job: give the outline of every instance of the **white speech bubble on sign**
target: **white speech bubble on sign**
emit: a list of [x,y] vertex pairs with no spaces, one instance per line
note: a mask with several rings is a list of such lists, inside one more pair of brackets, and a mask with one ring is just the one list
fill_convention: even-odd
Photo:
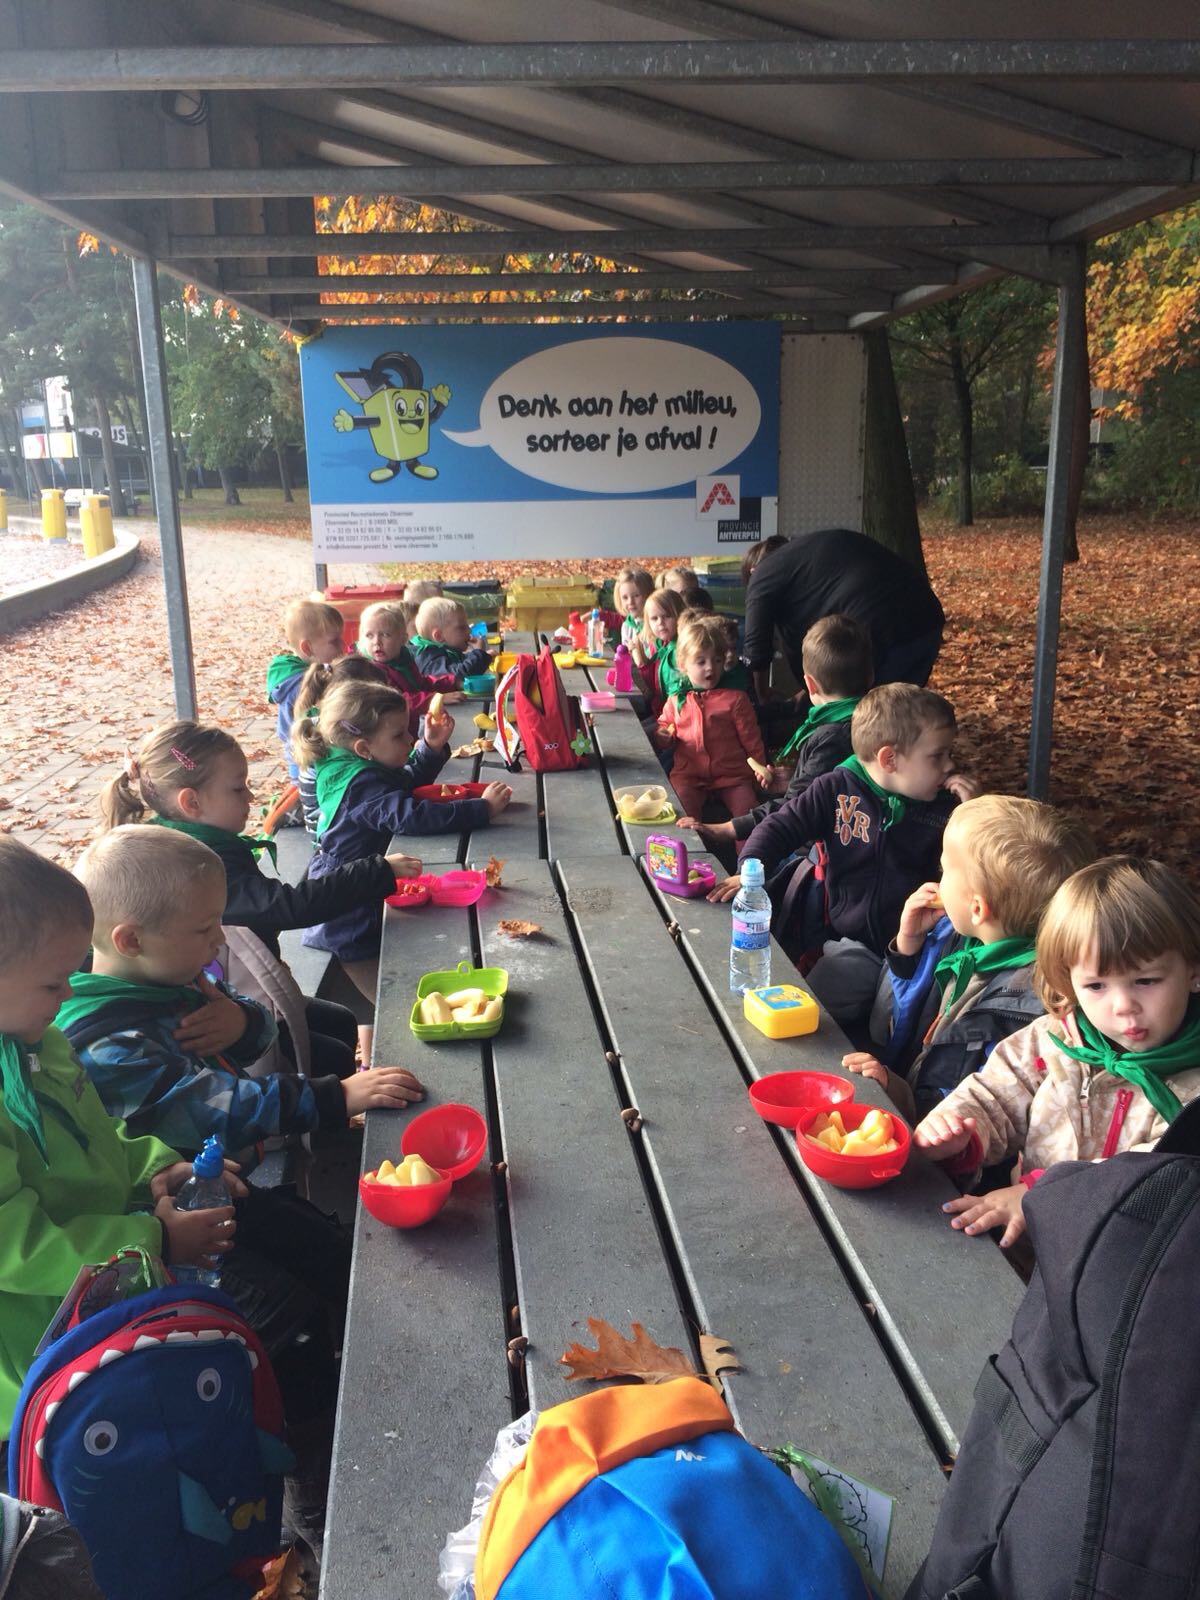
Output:
[[730,363],[706,351],[664,339],[616,336],[564,343],[530,355],[506,369],[492,383],[481,401],[479,430],[467,433],[442,430],[443,437],[468,448],[489,447],[518,472],[566,489],[620,495],[668,488],[716,473],[751,444],[761,421],[761,405],[751,382]]

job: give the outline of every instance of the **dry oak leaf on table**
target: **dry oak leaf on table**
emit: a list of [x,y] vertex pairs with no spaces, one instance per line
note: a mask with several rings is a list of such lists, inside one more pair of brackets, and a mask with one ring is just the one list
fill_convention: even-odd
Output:
[[511,938],[528,938],[544,933],[541,925],[528,920],[507,918],[498,920],[497,928],[500,932]]
[[[600,1381],[621,1377],[629,1377],[648,1384],[659,1384],[684,1376],[700,1376],[689,1356],[677,1348],[658,1346],[638,1321],[631,1324],[632,1338],[626,1337],[604,1319],[589,1317],[586,1322],[597,1344],[594,1350],[576,1342],[560,1358],[560,1363],[570,1368],[566,1381]],[[707,1380],[720,1392],[719,1372],[741,1369],[727,1341],[717,1336],[705,1334],[700,1338]]]
[[486,887],[493,890],[502,888],[502,869],[505,863],[503,859],[499,859],[494,854],[489,857],[484,869],[484,878]]
[[303,1600],[306,1590],[300,1559],[293,1548],[269,1562],[264,1571],[264,1583],[254,1595],[253,1600]]

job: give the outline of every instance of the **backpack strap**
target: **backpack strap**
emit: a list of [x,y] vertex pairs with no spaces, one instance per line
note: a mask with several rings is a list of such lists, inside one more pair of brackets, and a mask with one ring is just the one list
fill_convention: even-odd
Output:
[[519,759],[519,737],[514,720],[506,713],[505,704],[519,674],[522,659],[519,655],[517,660],[502,677],[497,686],[495,704],[497,730],[495,738],[495,746],[504,759],[506,770],[513,772],[522,771]]

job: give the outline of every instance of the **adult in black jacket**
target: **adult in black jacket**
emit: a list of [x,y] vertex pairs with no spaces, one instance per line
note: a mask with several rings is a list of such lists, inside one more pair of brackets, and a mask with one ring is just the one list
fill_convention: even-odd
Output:
[[748,572],[744,652],[760,702],[766,700],[776,628],[798,683],[802,675],[802,641],[812,622],[832,613],[845,613],[862,623],[871,635],[876,683],[902,681],[924,686],[940,649],[945,619],[941,605],[925,577],[904,560],[862,533],[838,528],[798,535],[756,557],[757,549],[748,553],[743,569]]

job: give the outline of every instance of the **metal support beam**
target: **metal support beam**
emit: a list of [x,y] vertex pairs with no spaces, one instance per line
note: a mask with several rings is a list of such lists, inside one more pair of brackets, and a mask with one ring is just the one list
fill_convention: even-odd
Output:
[[549,252],[611,256],[630,253],[711,254],[732,248],[767,250],[858,250],[910,243],[933,249],[974,250],[986,245],[1035,244],[1046,242],[1051,224],[1039,219],[1015,226],[896,225],[825,225],[799,222],[793,226],[762,228],[697,227],[675,228],[651,223],[639,228],[572,230],[531,228],[496,231],[410,231],[351,233],[260,234],[256,233],[175,234],[167,241],[166,254],[169,259],[191,258],[320,256],[347,257],[365,254],[486,256]]
[[131,263],[141,364],[144,387],[150,467],[160,538],[176,711],[180,718],[195,719],[198,711],[184,559],[174,463],[161,318],[155,263],[146,257],[134,257]]
[[758,297],[691,300],[661,300],[601,299],[488,302],[460,301],[431,302],[377,301],[296,304],[290,309],[294,318],[306,321],[363,321],[372,319],[406,323],[451,320],[531,321],[582,317],[678,319],[753,316],[760,318],[784,315],[802,320],[812,314],[830,314],[843,319],[854,312],[884,308],[892,302],[886,290],[873,297],[865,290],[849,297],[831,296],[826,300],[798,300]]
[[1047,799],[1049,790],[1050,762],[1063,581],[1063,570],[1071,478],[1072,454],[1081,370],[1086,354],[1086,291],[1085,246],[1076,244],[1069,249],[1066,270],[1058,291],[1058,321],[1038,607],[1028,779],[1028,793],[1032,798]]
[[273,275],[269,277],[229,276],[225,281],[226,290],[250,297],[317,292],[345,294],[384,293],[403,295],[430,293],[552,291],[557,294],[582,291],[610,291],[717,290],[737,293],[760,288],[804,289],[898,290],[936,281],[956,282],[957,265],[949,263],[934,272],[873,267],[809,269],[802,266],[739,270],[676,270],[632,272],[453,272],[414,274],[323,274],[303,276]]
[[931,39],[870,41],[848,40],[514,43],[212,46],[8,50],[0,60],[0,93],[196,90],[344,89],[393,87],[465,88],[558,87],[653,82],[684,84],[866,83],[888,85],[945,80],[1091,80],[1111,78],[1180,82],[1200,77],[1200,39],[1088,39],[1063,40]]
[[956,185],[1127,187],[1144,184],[1190,184],[1199,166],[1191,152],[1146,158],[1003,158],[698,162],[356,166],[330,164],[281,168],[145,169],[64,171],[50,178],[41,196],[43,200],[252,197],[358,193],[368,182],[376,192],[393,192],[417,199],[446,195],[540,195],[577,192],[641,194],[666,191],[878,189]]

